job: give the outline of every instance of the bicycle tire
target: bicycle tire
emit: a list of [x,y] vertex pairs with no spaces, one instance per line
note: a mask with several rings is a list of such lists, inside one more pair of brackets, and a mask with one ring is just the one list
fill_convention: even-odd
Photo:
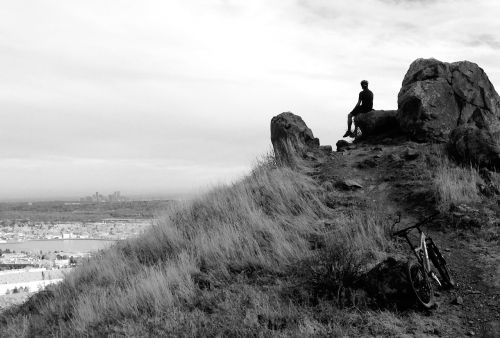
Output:
[[429,257],[440,276],[442,280],[444,288],[453,288],[455,284],[451,276],[450,271],[447,266],[446,261],[433,241],[429,238],[427,238],[427,243],[428,253]]
[[425,309],[429,309],[433,307],[435,303],[434,300],[434,291],[430,280],[425,270],[422,265],[414,261],[412,261],[407,263],[407,271],[410,284],[414,294],[417,300]]

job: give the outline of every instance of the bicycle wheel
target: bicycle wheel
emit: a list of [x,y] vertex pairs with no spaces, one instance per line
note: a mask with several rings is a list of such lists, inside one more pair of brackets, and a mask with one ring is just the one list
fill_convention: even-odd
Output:
[[433,307],[434,303],[434,293],[432,285],[423,266],[416,262],[413,261],[408,263],[408,275],[411,287],[418,301],[424,308],[429,309]]
[[429,238],[427,238],[427,244],[428,254],[430,259],[435,267],[439,273],[444,288],[452,288],[455,284],[451,276],[449,269],[448,269],[446,261],[433,241]]

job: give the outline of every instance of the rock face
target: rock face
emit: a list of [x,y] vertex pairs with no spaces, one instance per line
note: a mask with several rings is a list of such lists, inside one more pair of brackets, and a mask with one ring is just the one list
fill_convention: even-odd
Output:
[[458,105],[456,101],[451,83],[451,73],[450,64],[433,59],[417,59],[411,65],[404,78],[401,90],[398,95],[398,114],[397,116],[401,129],[409,134],[415,139],[419,141],[435,140],[446,141],[448,135],[457,125],[457,121],[460,114]]
[[363,137],[370,136],[377,134],[392,132],[400,128],[396,118],[397,114],[397,110],[371,110],[373,111],[356,116],[356,124],[361,130]]
[[319,150],[319,139],[315,138],[311,130],[307,126],[301,117],[290,112],[284,112],[272,118],[271,123],[271,140],[278,163],[289,165],[293,165],[297,157],[301,158],[305,154],[310,151]]
[[459,125],[467,123],[476,109],[489,111],[495,116],[500,115],[500,99],[493,86],[484,72],[479,66],[471,62],[466,61],[447,63],[432,59],[417,59],[411,65],[404,78],[401,90],[398,95],[398,113],[397,118],[402,129],[418,140],[426,141],[430,140],[447,141],[447,136]]
[[472,115],[467,123],[461,125],[452,131],[449,141],[449,147],[450,153],[460,160],[465,163],[472,163],[481,167],[485,167],[497,170],[500,169],[500,126],[498,126],[499,118],[486,110],[477,108]]
[[481,166],[498,167],[500,150],[500,98],[484,71],[477,64],[467,61],[447,63],[432,59],[418,59],[413,62],[404,78],[402,86],[398,96],[398,108],[397,119],[402,130],[418,141],[449,142],[451,151],[459,159],[468,163],[472,162]]

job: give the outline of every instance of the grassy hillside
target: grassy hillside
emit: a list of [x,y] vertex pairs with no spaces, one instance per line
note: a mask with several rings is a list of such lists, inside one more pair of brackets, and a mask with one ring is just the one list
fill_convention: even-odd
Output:
[[388,244],[381,215],[371,210],[356,215],[335,215],[323,202],[324,192],[309,176],[284,168],[274,168],[272,158],[262,163],[240,182],[216,188],[193,201],[171,206],[150,230],[141,237],[121,243],[99,254],[68,276],[60,286],[38,295],[22,306],[3,315],[1,336],[36,335],[51,335],[60,336],[122,334],[126,335],[171,334],[186,336],[209,336],[221,333],[229,335],[264,334],[299,334],[303,332],[344,332],[344,317],[326,316],[320,309],[327,306],[333,312],[336,297],[344,286],[352,282],[364,267],[387,249]]

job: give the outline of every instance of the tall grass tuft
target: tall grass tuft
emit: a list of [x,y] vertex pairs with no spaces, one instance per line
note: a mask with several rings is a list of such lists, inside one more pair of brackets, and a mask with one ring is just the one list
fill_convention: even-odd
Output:
[[322,298],[326,298],[335,301],[337,305],[342,306],[344,302],[348,303],[353,300],[342,298],[345,294],[346,289],[358,287],[362,273],[367,271],[369,267],[386,257],[388,252],[392,249],[391,243],[388,239],[390,235],[391,215],[385,213],[374,206],[368,206],[367,210],[353,210],[347,214],[340,213],[335,215],[328,221],[328,226],[332,229],[323,236],[323,245],[309,257],[300,262],[297,266],[298,285],[299,291],[296,287],[292,292],[300,295],[297,300],[316,301]]
[[433,178],[436,199],[438,203],[438,208],[442,211],[448,211],[450,206],[465,203],[464,204],[481,202],[481,198],[478,187],[483,181],[476,169],[471,166],[469,167],[465,167],[459,166],[449,161],[446,157],[442,156],[436,168],[434,168],[434,180]]
[[499,192],[500,190],[500,173],[496,172],[490,172],[491,183]]

